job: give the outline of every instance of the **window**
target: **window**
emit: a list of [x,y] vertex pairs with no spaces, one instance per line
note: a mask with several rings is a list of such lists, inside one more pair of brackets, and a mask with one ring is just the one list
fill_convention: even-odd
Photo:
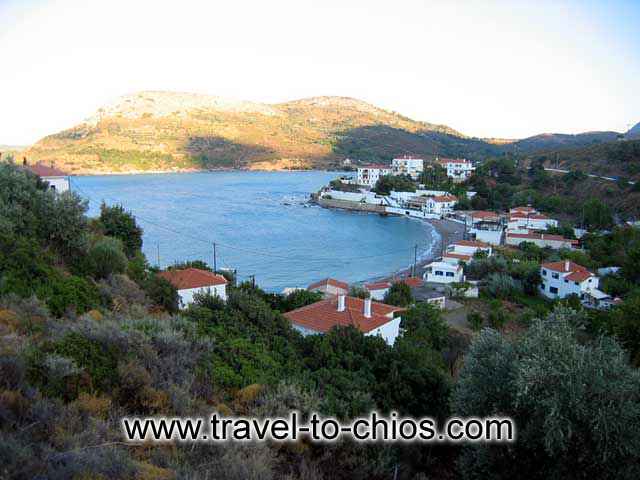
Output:
[[555,294],[559,293],[558,292],[558,288],[554,287],[550,287],[549,289],[550,293]]
[[574,282],[576,286],[579,286],[579,282],[575,281],[577,282]]
[[557,273],[552,273],[552,278],[557,279],[559,278],[559,274]]
[[443,272],[441,271],[437,271],[436,270],[435,275],[439,276],[443,276]]
[[446,276],[449,277],[454,277],[454,273],[452,272],[446,272]]
[[545,276],[547,275],[547,271],[543,269],[542,271],[542,275]]
[[566,283],[568,283],[570,282],[566,279],[564,279],[565,284]]

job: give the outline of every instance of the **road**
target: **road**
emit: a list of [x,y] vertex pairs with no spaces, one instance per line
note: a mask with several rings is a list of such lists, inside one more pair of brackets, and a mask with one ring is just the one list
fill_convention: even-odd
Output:
[[[619,178],[614,177],[598,176],[600,175],[591,174],[587,174],[588,177],[593,178],[602,179],[604,180],[618,182]],[[571,170],[560,169],[554,168],[546,168],[545,166],[544,170],[559,173],[565,174],[570,173]],[[628,184],[633,185],[637,182],[632,181],[628,181]]]

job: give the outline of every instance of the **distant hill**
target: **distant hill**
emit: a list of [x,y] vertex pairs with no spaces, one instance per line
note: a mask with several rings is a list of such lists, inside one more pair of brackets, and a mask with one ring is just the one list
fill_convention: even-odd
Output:
[[616,141],[621,135],[617,132],[610,131],[578,133],[576,134],[569,134],[549,133],[541,134],[519,140],[503,145],[503,149],[510,152],[527,154],[535,152],[587,147],[587,146]]
[[630,140],[633,139],[640,139],[640,122],[639,122],[634,126],[631,129],[625,133],[625,138]]
[[365,161],[389,162],[392,157],[399,154],[460,156],[475,159],[499,153],[499,147],[479,139],[470,138],[447,126],[415,121],[355,99],[342,97],[316,97],[278,104],[268,104],[228,100],[223,98],[196,94],[148,91],[126,96],[103,108],[82,124],[42,139],[25,152],[30,160],[54,160],[59,166],[76,173],[190,170],[213,168],[250,168],[272,169],[295,168],[333,168],[345,157]]

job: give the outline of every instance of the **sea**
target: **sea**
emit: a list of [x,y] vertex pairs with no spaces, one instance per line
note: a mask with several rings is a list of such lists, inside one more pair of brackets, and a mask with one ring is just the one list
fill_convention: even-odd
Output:
[[413,265],[417,245],[417,260],[430,256],[439,238],[437,231],[426,221],[411,218],[328,209],[309,204],[310,195],[338,176],[339,172],[313,171],[269,172],[236,171],[222,172],[84,176],[72,177],[72,189],[89,201],[89,216],[98,216],[101,202],[111,205],[120,204],[133,213],[144,230],[143,250],[150,264],[165,268],[177,262],[200,259],[213,266],[215,246],[216,267],[236,270],[240,282],[254,277],[260,287],[271,292],[279,292],[288,287],[304,287],[316,280],[330,277],[353,283],[362,282],[392,274]]

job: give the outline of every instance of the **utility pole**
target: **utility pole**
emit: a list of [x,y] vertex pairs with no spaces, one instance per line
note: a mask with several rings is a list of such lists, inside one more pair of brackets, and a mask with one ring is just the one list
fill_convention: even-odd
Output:
[[412,276],[415,277],[417,272],[417,254],[418,246],[419,245],[415,244],[414,249],[414,260],[413,271]]
[[159,269],[160,267],[160,245],[158,241],[157,243],[157,265]]
[[216,248],[216,244],[214,241],[213,246],[213,268],[215,274],[217,271],[217,259]]

